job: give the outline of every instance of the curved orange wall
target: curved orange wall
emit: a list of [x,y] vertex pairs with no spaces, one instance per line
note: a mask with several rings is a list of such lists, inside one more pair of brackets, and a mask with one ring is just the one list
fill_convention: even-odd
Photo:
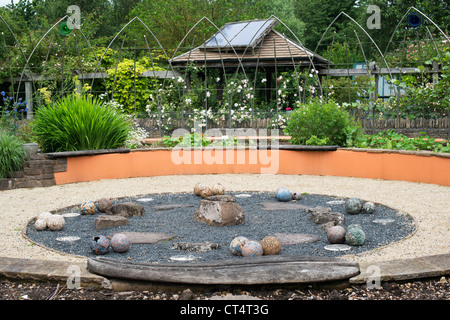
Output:
[[341,176],[419,182],[450,186],[450,158],[393,153],[377,153],[346,150],[327,151],[259,150],[246,150],[223,151],[197,150],[180,155],[169,150],[141,151],[133,151],[129,153],[73,157],[67,159],[67,171],[55,173],[55,179],[57,184],[108,179],[168,175],[195,174],[246,173],[263,173],[304,175],[320,175]]

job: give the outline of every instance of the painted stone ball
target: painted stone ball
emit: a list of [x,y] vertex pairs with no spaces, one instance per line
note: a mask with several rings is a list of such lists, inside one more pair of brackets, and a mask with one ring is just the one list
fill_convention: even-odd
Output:
[[300,200],[301,198],[301,192],[292,192],[292,200]]
[[327,240],[332,244],[341,244],[345,242],[345,239],[346,231],[344,227],[337,225],[329,228],[328,227],[327,234]]
[[48,212],[40,212],[42,213],[38,214],[37,219],[43,219],[47,220],[48,218],[52,216],[52,213]]
[[242,247],[242,251],[241,253],[243,257],[252,257],[259,256],[263,255],[263,249],[260,243],[256,241],[250,240]]
[[63,229],[65,225],[65,218],[58,214],[55,214],[47,218],[47,226],[50,230],[54,231],[58,231]]
[[357,214],[362,209],[363,205],[361,199],[357,198],[349,198],[351,199],[347,199],[345,203],[345,208],[348,214]]
[[36,218],[34,225],[36,230],[39,231],[45,230],[47,227],[47,219],[43,218],[38,218],[37,220]]
[[204,183],[198,182],[194,187],[194,194],[200,196],[201,192],[206,186]]
[[276,198],[278,201],[287,202],[291,200],[292,198],[291,192],[286,188],[282,187],[282,188],[277,189],[276,194]]
[[97,206],[98,211],[103,213],[106,212],[107,209],[112,206],[112,201],[110,199],[106,198],[101,198],[101,199],[97,201],[96,208]]
[[204,187],[200,192],[200,196],[203,198],[205,198],[213,195],[212,190],[208,187]]
[[128,251],[131,245],[131,244],[128,238],[125,234],[117,233],[118,234],[114,234],[110,241],[112,250],[117,253],[123,253]]
[[282,249],[281,243],[277,237],[273,236],[267,236],[260,241],[263,251],[263,255],[278,255],[281,251],[281,247]]
[[246,237],[240,236],[238,236],[233,239],[230,244],[230,250],[233,255],[237,255],[238,256],[242,255],[242,249],[245,244],[249,241]]
[[223,195],[225,192],[225,188],[222,184],[218,183],[214,185],[211,189],[213,195]]
[[372,214],[375,210],[375,204],[372,202],[367,202],[363,205],[363,209],[362,209],[364,213],[367,213]]
[[80,209],[81,213],[85,215],[92,215],[95,213],[96,209],[95,203],[91,201],[88,201],[81,204]]
[[347,228],[347,231],[345,235],[345,241],[348,245],[355,246],[360,246],[364,244],[366,239],[365,233],[361,227],[357,225],[352,225]]
[[98,235],[100,236],[95,236],[91,239],[90,246],[91,252],[96,255],[103,255],[111,251],[111,245],[110,240],[106,237],[102,235]]

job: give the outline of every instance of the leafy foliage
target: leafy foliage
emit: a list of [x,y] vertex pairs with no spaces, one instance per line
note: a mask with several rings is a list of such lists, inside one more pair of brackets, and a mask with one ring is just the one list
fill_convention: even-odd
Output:
[[447,153],[450,152],[450,144],[444,141],[437,141],[422,132],[418,137],[410,138],[404,135],[397,133],[392,130],[385,130],[387,131],[382,131],[375,135],[364,135],[360,140],[359,145],[360,147],[384,149],[397,150],[407,150],[416,151],[423,150],[437,152],[443,152]]
[[23,146],[24,141],[23,141],[15,135],[11,133],[4,130],[0,127],[0,178],[4,178],[9,176],[15,171],[21,170],[27,158],[27,156]]
[[[287,123],[285,133],[291,136],[291,140],[293,144],[306,144],[306,142],[320,141],[321,144],[326,138],[327,143],[333,145],[346,146],[351,137],[348,136],[350,133],[355,136],[359,133],[358,125],[347,112],[339,107],[335,102],[331,101],[324,103],[318,99],[314,99],[312,102],[299,108],[292,113]],[[348,127],[356,129],[354,130],[349,130]]]

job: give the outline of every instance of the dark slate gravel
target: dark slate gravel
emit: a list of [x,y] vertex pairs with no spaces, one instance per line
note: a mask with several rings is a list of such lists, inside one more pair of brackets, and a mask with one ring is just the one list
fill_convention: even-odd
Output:
[[[101,214],[97,212],[93,216],[83,215],[66,219],[66,225],[62,231],[35,231],[33,222],[27,226],[27,236],[33,241],[56,250],[86,257],[94,257],[89,248],[89,244],[93,236],[102,235],[108,236],[120,232],[153,232],[173,234],[177,236],[170,240],[155,244],[133,244],[128,252],[124,253],[109,252],[107,257],[137,262],[157,262],[164,263],[171,262],[170,257],[180,255],[194,254],[201,261],[235,258],[239,259],[243,258],[230,255],[229,244],[234,237],[239,235],[258,241],[271,234],[278,233],[318,234],[320,240],[313,243],[283,246],[281,255],[301,255],[335,257],[350,254],[356,254],[395,242],[411,234],[414,230],[414,223],[410,217],[381,204],[377,204],[374,214],[360,213],[353,216],[345,212],[344,205],[328,205],[328,201],[343,199],[327,196],[306,194],[297,203],[312,207],[318,206],[331,207],[332,211],[345,213],[345,226],[356,223],[362,227],[366,235],[365,245],[351,247],[351,250],[338,252],[323,249],[330,244],[320,227],[309,220],[310,213],[303,210],[271,211],[263,211],[260,203],[270,201],[277,202],[272,193],[246,193],[253,195],[248,198],[235,198],[246,214],[245,224],[234,226],[216,227],[194,221],[193,216],[201,198],[188,193],[178,194],[151,194],[134,198],[124,198],[112,201],[113,203],[135,201],[140,198],[154,198],[152,202],[136,202],[145,206],[145,214],[141,217],[131,217],[129,225],[96,231],[94,221]],[[207,242],[220,244],[220,248],[203,253],[187,252],[171,248],[174,242]],[[176,203],[193,206],[159,211],[155,211],[152,206]],[[58,242],[55,238],[63,236],[77,236],[82,239],[72,244]],[[372,222],[376,219],[395,219],[394,224],[380,225]],[[79,206],[60,210],[59,213],[72,212],[79,212]],[[226,193],[233,196],[241,193]]]

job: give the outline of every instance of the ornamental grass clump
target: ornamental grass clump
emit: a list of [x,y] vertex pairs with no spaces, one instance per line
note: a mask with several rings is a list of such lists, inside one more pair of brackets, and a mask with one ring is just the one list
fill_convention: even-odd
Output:
[[126,117],[115,110],[104,105],[101,100],[86,95],[84,96],[71,95],[63,98],[57,102],[40,108],[37,110],[35,119],[33,125],[33,132],[43,152],[54,152],[88,150],[109,149],[113,149],[123,147],[129,135],[131,128],[131,124]]
[[8,177],[15,171],[23,170],[22,169],[27,158],[27,155],[23,147],[24,141],[13,134],[1,128],[0,129],[0,178],[4,178]]

